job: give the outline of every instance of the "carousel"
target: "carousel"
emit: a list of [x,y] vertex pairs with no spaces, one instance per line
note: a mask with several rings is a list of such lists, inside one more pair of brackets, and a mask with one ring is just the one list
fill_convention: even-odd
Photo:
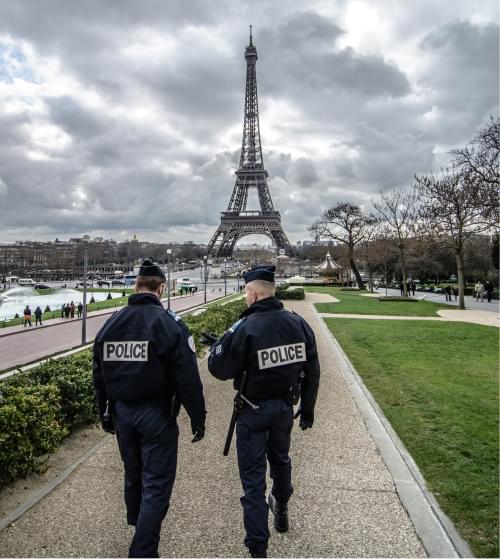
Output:
[[334,261],[331,256],[330,252],[327,252],[325,260],[322,263],[315,267],[316,272],[321,276],[322,276],[328,281],[340,281],[342,267]]

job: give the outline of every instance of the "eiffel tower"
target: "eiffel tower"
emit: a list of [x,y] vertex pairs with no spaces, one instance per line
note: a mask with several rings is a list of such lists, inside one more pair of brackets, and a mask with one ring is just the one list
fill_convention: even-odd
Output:
[[[247,64],[245,106],[242,146],[239,167],[235,173],[237,177],[230,201],[226,211],[221,213],[221,222],[207,247],[207,252],[217,257],[230,257],[237,242],[241,237],[252,234],[263,234],[273,240],[278,249],[290,250],[290,243],[282,227],[280,214],[274,207],[267,182],[268,174],[264,167],[261,145],[259,121],[256,71],[257,51],[252,42],[252,26],[250,26],[250,42],[245,51],[245,57]],[[258,211],[246,211],[249,189],[256,187],[260,206]]]

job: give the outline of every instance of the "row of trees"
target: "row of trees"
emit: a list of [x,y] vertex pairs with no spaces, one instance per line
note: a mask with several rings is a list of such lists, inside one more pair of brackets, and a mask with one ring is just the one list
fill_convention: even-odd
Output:
[[[416,175],[413,183],[409,189],[398,189],[388,192],[381,192],[378,198],[372,201],[373,210],[369,212],[365,208],[347,201],[340,201],[324,212],[311,228],[312,232],[320,238],[336,241],[345,247],[345,256],[360,288],[364,286],[358,267],[358,261],[363,261],[370,277],[382,261],[386,267],[392,253],[397,252],[404,291],[407,296],[408,256],[410,249],[424,254],[450,250],[454,253],[459,289],[459,306],[464,309],[465,267],[465,256],[470,246],[484,235],[493,236],[498,251],[498,227],[499,208],[498,199],[499,185],[500,121],[492,119],[490,123],[476,134],[471,144],[463,148],[452,151],[450,165],[438,174]],[[499,259],[493,255],[497,268]]]

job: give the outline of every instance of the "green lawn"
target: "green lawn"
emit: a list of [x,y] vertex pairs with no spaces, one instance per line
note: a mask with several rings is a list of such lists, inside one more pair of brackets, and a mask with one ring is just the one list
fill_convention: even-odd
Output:
[[499,501],[498,468],[499,437],[498,328],[456,322],[446,323],[418,321],[372,320],[332,318],[325,321],[417,463],[433,493],[478,557],[498,557]]
[[341,291],[340,288],[333,287],[305,287],[306,292],[310,292],[329,293],[341,301],[338,303],[317,303],[315,306],[319,313],[336,313],[378,315],[401,316],[438,316],[437,311],[441,309],[455,309],[458,307],[426,301],[411,302],[403,301],[380,301],[376,298],[363,296],[364,291],[358,292]]

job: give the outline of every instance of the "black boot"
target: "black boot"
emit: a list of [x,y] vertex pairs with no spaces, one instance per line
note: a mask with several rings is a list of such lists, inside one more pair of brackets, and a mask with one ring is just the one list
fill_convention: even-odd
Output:
[[274,527],[277,531],[282,533],[287,532],[289,528],[288,517],[287,504],[279,503],[271,492],[268,497],[268,502],[270,509],[274,515]]
[[267,558],[267,550],[259,549],[251,549],[249,550],[252,558]]

